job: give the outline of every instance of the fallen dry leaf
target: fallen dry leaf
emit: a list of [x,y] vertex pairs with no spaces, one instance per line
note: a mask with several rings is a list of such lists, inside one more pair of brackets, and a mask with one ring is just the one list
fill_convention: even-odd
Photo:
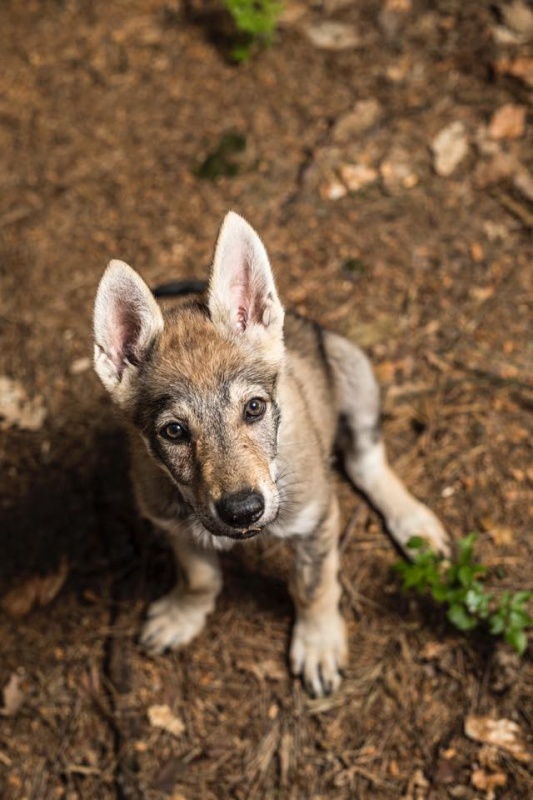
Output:
[[148,708],[148,718],[151,725],[165,731],[178,738],[185,732],[185,726],[181,719],[174,715],[169,706],[164,705],[153,705]]
[[531,754],[527,752],[525,745],[521,740],[521,730],[517,723],[505,718],[495,719],[487,715],[483,716],[470,715],[466,717],[464,726],[466,735],[473,740],[496,747],[508,753],[518,760],[527,763],[531,761]]
[[526,106],[509,103],[502,106],[494,112],[487,131],[492,139],[514,139],[519,138],[524,135],[525,130],[526,110]]
[[380,342],[393,337],[398,331],[399,327],[398,320],[392,316],[384,315],[369,323],[347,320],[344,329],[345,336],[363,348],[370,347]]
[[511,3],[502,5],[501,10],[502,16],[506,26],[513,31],[521,35],[526,39],[533,36],[533,12],[523,0],[513,0]]
[[12,717],[16,715],[24,701],[24,694],[21,688],[22,678],[16,673],[13,672],[3,690],[3,707],[0,711],[0,715],[6,717]]
[[426,643],[420,654],[421,659],[429,661],[437,660],[445,653],[451,649],[450,643],[444,643],[435,641],[431,641]]
[[495,788],[505,786],[507,782],[507,776],[504,772],[488,773],[481,769],[477,769],[472,772],[471,781],[474,787],[486,793],[486,800],[495,800]]
[[525,169],[521,169],[513,178],[513,185],[525,199],[533,203],[533,175]]
[[434,157],[434,167],[437,174],[443,177],[447,177],[451,175],[462,160],[468,154],[468,142],[465,127],[461,121],[454,121],[441,130],[433,140],[431,146]]
[[46,410],[41,397],[30,399],[20,383],[5,376],[0,376],[0,429],[7,429],[11,427],[17,427],[24,430],[36,431],[42,427],[46,414]]
[[502,74],[507,74],[520,80],[528,86],[533,87],[533,58],[529,57],[520,57],[513,59],[503,58],[498,61],[496,65],[496,71]]
[[490,160],[480,162],[477,166],[474,173],[474,179],[475,185],[479,188],[484,188],[510,178],[522,169],[518,160],[514,155],[502,152],[498,150]]
[[57,571],[44,576],[32,576],[10,590],[1,600],[1,606],[10,615],[16,617],[26,616],[34,607],[43,607],[49,604],[56,596],[62,587],[67,577],[69,570],[69,565],[67,560],[63,557]]
[[482,245],[478,242],[473,242],[470,246],[470,254],[471,258],[474,263],[481,263],[485,258],[485,253]]

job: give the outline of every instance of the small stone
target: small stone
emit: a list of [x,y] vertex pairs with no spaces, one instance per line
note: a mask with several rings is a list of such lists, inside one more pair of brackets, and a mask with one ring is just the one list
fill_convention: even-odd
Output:
[[337,180],[333,180],[320,186],[320,193],[323,198],[327,200],[337,200],[347,195],[348,191],[344,184]]
[[185,732],[185,726],[181,719],[175,716],[167,704],[155,705],[149,707],[147,712],[149,721],[153,727],[161,728],[175,737],[179,738]]
[[341,143],[348,143],[370,128],[378,121],[382,114],[382,106],[375,98],[358,101],[351,112],[339,118],[335,125],[332,133],[334,141]]
[[356,48],[360,43],[360,38],[354,26],[334,21],[326,21],[310,25],[306,29],[306,34],[311,43],[317,48],[330,51],[339,51]]
[[81,357],[73,361],[70,366],[69,371],[71,375],[76,375],[81,374],[87,371],[91,368],[92,362],[89,357]]
[[385,187],[390,194],[395,194],[405,189],[413,188],[419,181],[419,177],[413,169],[408,153],[401,148],[393,148],[381,163],[379,169],[381,177]]
[[434,157],[434,167],[437,174],[443,177],[449,177],[455,170],[459,164],[468,153],[468,142],[465,127],[461,121],[454,121],[440,131],[434,139],[431,146]]
[[365,186],[378,180],[378,173],[376,169],[362,164],[345,164],[340,167],[340,176],[348,191],[352,192],[356,192]]

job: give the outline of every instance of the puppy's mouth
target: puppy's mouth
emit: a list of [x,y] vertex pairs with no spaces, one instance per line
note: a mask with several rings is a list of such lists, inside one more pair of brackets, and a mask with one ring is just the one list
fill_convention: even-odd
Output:
[[273,519],[261,519],[249,527],[241,528],[234,528],[224,524],[219,519],[215,520],[211,517],[206,515],[201,520],[205,528],[214,536],[218,538],[227,538],[236,541],[246,541],[256,537],[263,532],[277,518],[277,512]]
[[223,534],[219,534],[238,541],[243,541],[254,538],[264,530],[263,528],[251,528],[253,529],[241,530],[236,530],[232,532],[224,532]]

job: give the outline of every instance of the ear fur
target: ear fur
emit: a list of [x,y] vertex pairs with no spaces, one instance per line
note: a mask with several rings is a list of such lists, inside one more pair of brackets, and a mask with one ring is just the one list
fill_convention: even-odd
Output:
[[212,320],[217,327],[232,338],[241,336],[255,346],[260,346],[275,358],[281,358],[283,353],[283,326],[284,312],[277,293],[268,257],[264,245],[255,231],[244,219],[234,212],[229,212],[224,219],[216,245],[209,287],[208,303]]
[[163,319],[161,311],[147,285],[134,270],[122,261],[111,260],[98,287],[94,311],[94,324],[95,346],[94,365],[97,373],[105,387],[119,404],[125,400],[129,384],[150,347],[163,330]]

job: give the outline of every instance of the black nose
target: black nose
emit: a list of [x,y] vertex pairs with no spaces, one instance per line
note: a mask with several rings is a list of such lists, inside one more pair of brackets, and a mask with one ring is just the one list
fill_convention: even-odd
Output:
[[264,499],[262,495],[253,491],[246,490],[241,492],[225,495],[216,505],[217,512],[222,521],[234,528],[245,528],[249,526],[260,519],[264,511]]

